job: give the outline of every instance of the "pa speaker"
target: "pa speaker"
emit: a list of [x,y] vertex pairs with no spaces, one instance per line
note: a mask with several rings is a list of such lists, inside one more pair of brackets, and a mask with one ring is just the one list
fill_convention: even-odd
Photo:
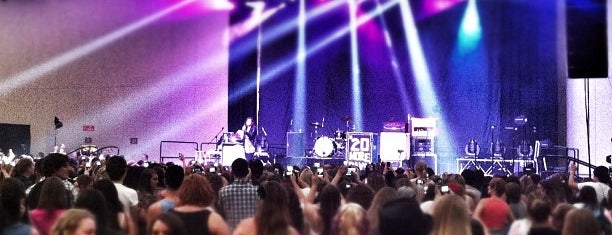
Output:
[[606,0],[568,0],[566,3],[566,25],[568,78],[604,78],[608,77],[607,39],[606,8]]

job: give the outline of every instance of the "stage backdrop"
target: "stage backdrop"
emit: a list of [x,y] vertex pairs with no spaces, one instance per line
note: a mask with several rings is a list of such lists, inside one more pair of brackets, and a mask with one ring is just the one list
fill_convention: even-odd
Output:
[[[91,1],[68,0],[64,1],[0,1],[0,96],[1,122],[31,125],[32,153],[52,151],[55,133],[59,144],[66,144],[69,151],[80,146],[88,136],[99,146],[115,145],[130,160],[146,153],[155,160],[162,140],[174,140],[208,142],[227,122],[227,109],[228,11],[216,9],[206,1],[176,1],[172,0],[150,1],[127,0]],[[64,126],[55,132],[53,122],[56,115]],[[130,143],[130,138],[138,138],[134,143]]]
[[[559,132],[560,118],[559,90],[564,76],[557,65],[559,53],[558,46],[558,1],[477,1],[476,9],[479,15],[479,33],[466,47],[460,26],[466,15],[467,0],[434,14],[426,12],[427,1],[410,1],[423,54],[426,64],[412,67],[416,60],[410,54],[416,50],[407,46],[404,21],[399,6],[392,7],[382,15],[359,27],[358,32],[363,131],[380,132],[386,120],[405,121],[407,116],[420,117],[432,116],[439,119],[446,134],[439,138],[440,165],[442,170],[454,170],[454,158],[462,155],[463,146],[473,137],[486,148],[494,128],[493,139],[501,139],[509,148],[521,140],[549,139],[555,144],[565,144],[564,129]],[[306,28],[306,47],[311,50],[330,38],[336,37],[322,49],[309,53],[306,62],[306,85],[302,88],[306,95],[304,110],[306,122],[321,122],[324,117],[326,122],[323,134],[330,135],[337,129],[346,129],[341,117],[352,116],[351,61],[350,37],[348,33],[334,37],[349,25],[348,5],[344,5],[321,16],[309,19]],[[292,122],[295,93],[295,63],[280,72],[271,73],[262,86],[260,124],[265,126],[271,142],[281,146],[285,144],[285,134]],[[264,41],[262,53],[262,73],[278,70],[278,65],[288,63],[295,58],[297,50],[297,31],[289,31],[286,36]],[[439,104],[421,103],[415,73],[428,72]],[[273,33],[274,25],[290,21],[286,16],[275,15],[267,21],[263,29],[264,39],[267,32]],[[365,1],[359,10],[361,16],[376,9],[376,1]],[[522,115],[528,118],[528,124],[515,130],[514,118]],[[307,8],[311,10],[331,2],[308,1]],[[389,33],[393,48],[389,49],[385,42],[385,28]],[[307,145],[313,143],[308,137],[312,127],[305,128]],[[297,4],[287,6],[290,11],[296,12]],[[394,71],[394,62],[399,69]]]

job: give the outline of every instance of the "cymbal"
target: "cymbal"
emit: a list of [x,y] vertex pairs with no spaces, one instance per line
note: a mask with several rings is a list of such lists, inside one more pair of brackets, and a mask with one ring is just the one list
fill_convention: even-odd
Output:
[[346,117],[342,117],[341,119],[343,122],[352,121],[353,119],[353,118],[349,116],[344,116]]
[[318,122],[310,122],[309,125],[316,126],[320,126],[322,125]]

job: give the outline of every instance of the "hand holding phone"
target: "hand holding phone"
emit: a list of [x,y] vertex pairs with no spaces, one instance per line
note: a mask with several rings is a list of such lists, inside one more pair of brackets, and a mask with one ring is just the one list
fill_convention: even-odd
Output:
[[442,186],[440,188],[441,193],[444,194],[448,193],[449,191],[449,187],[446,185]]

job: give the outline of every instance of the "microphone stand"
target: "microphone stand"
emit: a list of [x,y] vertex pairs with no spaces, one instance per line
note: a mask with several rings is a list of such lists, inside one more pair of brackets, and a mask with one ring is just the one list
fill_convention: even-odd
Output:
[[222,127],[220,131],[216,133],[216,135],[208,142],[212,142],[214,139],[214,143],[217,143],[218,139],[218,135],[224,130],[224,127]]

